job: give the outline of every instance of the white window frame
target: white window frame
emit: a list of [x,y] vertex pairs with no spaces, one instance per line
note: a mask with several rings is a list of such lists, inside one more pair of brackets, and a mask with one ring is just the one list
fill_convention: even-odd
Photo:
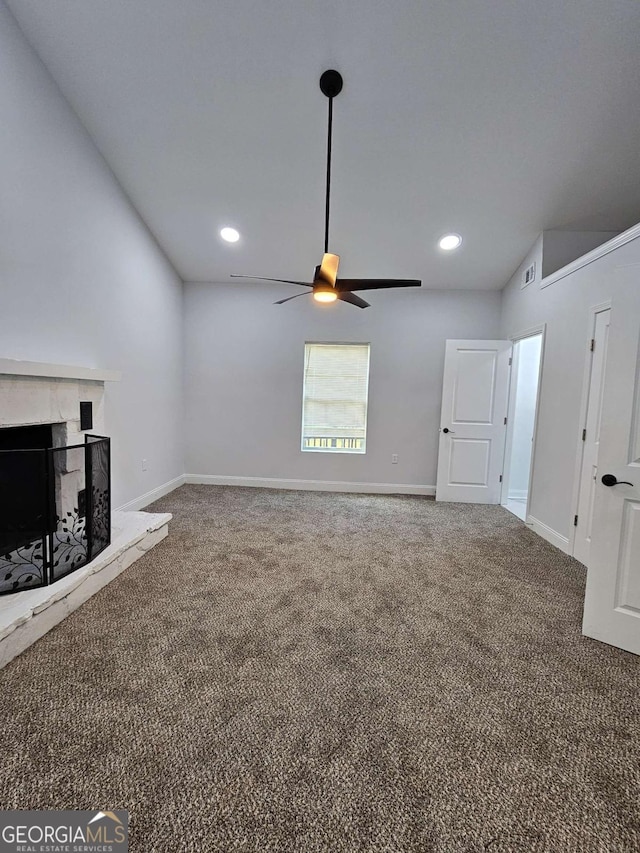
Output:
[[[365,455],[367,451],[368,405],[368,400],[371,358],[371,342],[335,341],[306,341],[304,345],[303,358],[303,379],[301,425],[301,451],[313,453],[348,454]],[[364,449],[329,447],[306,447],[304,443],[305,439],[305,422],[304,415],[306,395],[306,353],[309,346],[343,347],[348,346],[367,347],[367,361],[366,388],[364,400]]]

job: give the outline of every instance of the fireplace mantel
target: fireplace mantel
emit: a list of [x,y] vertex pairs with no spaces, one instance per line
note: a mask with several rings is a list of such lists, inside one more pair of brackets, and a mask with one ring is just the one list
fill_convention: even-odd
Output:
[[121,381],[121,371],[99,369],[76,366],[26,361],[7,358],[0,358],[0,375],[17,376],[24,376],[104,382],[111,381]]

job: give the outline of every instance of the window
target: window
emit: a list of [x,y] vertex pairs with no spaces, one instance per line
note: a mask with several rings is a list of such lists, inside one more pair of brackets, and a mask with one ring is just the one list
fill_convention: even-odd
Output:
[[302,450],[341,453],[366,453],[366,431],[369,359],[370,344],[347,344],[305,343],[302,430]]

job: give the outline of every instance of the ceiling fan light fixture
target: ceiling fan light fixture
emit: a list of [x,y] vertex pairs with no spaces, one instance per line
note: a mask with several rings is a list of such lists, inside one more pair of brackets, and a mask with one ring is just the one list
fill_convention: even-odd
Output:
[[312,282],[287,279],[268,278],[263,276],[241,275],[230,274],[232,278],[253,279],[301,286],[311,289],[276,301],[274,304],[281,305],[304,295],[311,293],[316,302],[328,304],[339,300],[362,309],[369,307],[368,303],[353,291],[384,289],[399,287],[421,287],[421,281],[417,279],[338,279],[339,256],[329,252],[329,231],[333,101],[343,88],[343,78],[337,70],[329,69],[323,73],[320,79],[320,90],[328,98],[327,155],[325,209],[325,230],[324,251],[321,264],[316,266]]
[[338,297],[337,291],[332,287],[328,285],[324,286],[315,286],[313,292],[313,297],[315,301],[323,303],[331,303],[336,301]]
[[441,237],[438,244],[440,248],[446,251],[450,251],[459,248],[462,243],[462,237],[456,233],[449,233]]
[[221,238],[227,242],[232,243],[238,242],[240,238],[239,232],[235,229],[231,227],[223,227],[220,231]]

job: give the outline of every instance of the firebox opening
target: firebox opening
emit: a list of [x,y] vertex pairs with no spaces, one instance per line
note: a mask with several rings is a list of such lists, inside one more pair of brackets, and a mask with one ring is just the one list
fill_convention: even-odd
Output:
[[53,520],[49,518],[49,506],[47,496],[47,462],[44,450],[53,446],[53,424],[0,428],[0,451],[24,451],[19,453],[0,453],[0,517],[3,522],[0,526],[0,553],[7,553],[36,539],[52,529]]

